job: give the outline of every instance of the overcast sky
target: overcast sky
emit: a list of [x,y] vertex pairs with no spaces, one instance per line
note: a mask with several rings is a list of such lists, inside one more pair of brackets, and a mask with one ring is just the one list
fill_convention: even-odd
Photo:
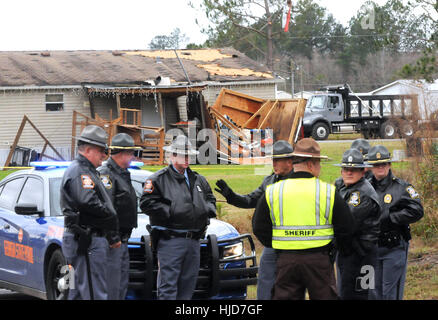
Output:
[[[187,0],[15,0],[0,0],[0,50],[77,50],[146,49],[152,38],[157,35],[169,35],[174,28],[179,27],[189,38],[189,42],[200,43],[206,40],[206,36],[202,34],[195,22],[196,17],[202,23],[208,23],[202,14],[187,6]],[[366,0],[316,0],[323,6],[327,7],[337,20],[345,25]],[[386,0],[374,0],[382,5]],[[196,3],[200,0],[191,0]],[[297,0],[292,0],[293,5]]]

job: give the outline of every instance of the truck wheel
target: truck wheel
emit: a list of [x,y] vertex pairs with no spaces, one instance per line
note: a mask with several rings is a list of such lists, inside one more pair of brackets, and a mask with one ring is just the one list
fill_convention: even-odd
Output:
[[414,126],[411,122],[405,121],[403,121],[402,125],[401,123],[400,133],[403,139],[404,138],[408,138],[413,136],[415,132]]
[[381,138],[386,139],[393,139],[395,138],[397,134],[397,130],[396,127],[393,122],[389,121],[387,121],[383,123],[380,129],[380,134]]
[[62,267],[66,265],[66,260],[62,253],[61,249],[56,249],[53,253],[50,258],[47,269],[46,274],[46,282],[47,300],[66,300],[68,295],[68,290],[61,291],[58,287],[59,281],[63,276],[61,272]]
[[312,137],[316,140],[326,140],[328,137],[330,132],[329,129],[328,125],[322,122],[317,122],[312,128]]

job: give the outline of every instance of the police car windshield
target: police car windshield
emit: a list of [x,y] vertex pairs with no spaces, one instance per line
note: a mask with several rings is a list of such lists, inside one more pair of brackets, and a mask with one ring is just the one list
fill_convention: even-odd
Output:
[[50,206],[50,215],[53,216],[61,216],[62,214],[60,204],[60,191],[62,179],[63,178],[60,177],[56,178],[50,178],[49,181]]

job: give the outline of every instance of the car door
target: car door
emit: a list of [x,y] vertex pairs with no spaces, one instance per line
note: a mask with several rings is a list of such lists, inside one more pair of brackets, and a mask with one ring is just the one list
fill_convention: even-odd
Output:
[[[46,247],[46,243],[45,239],[48,229],[48,225],[47,220],[36,212],[35,214],[20,216],[21,226],[23,235],[21,243],[28,252],[28,256],[22,257],[25,262],[26,272],[23,280],[27,286],[39,289],[44,289],[42,273],[43,265],[43,259]],[[21,191],[16,202],[17,205],[24,204],[31,204],[36,205],[38,212],[44,212],[44,186],[43,181],[41,178],[34,176],[27,176]]]
[[343,121],[343,107],[342,100],[340,95],[330,95],[328,96],[327,105],[327,117],[330,122],[338,122]]
[[1,255],[0,264],[0,280],[1,280],[13,283],[22,283],[26,270],[26,262],[22,259],[18,259],[25,256],[24,248],[19,240],[23,241],[23,231],[21,227],[22,218],[14,212],[15,203],[23,185],[24,177],[17,177],[9,180],[2,184],[2,190],[0,196],[0,251]]

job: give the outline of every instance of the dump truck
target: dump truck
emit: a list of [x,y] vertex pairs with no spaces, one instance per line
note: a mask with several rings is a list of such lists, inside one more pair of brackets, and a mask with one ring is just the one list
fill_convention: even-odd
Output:
[[380,95],[354,94],[348,84],[343,85],[329,86],[320,89],[321,91],[314,94],[308,99],[303,120],[304,136],[310,136],[317,140],[324,140],[328,138],[329,134],[336,133],[362,133],[365,138],[381,138],[388,139],[402,137],[404,138],[413,136],[418,125],[418,99],[417,95]]

